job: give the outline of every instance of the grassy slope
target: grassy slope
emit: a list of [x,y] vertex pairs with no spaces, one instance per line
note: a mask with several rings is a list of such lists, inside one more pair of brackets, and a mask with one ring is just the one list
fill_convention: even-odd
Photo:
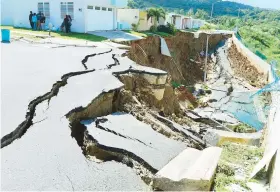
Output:
[[[245,189],[248,189],[247,184],[248,180],[247,178],[253,169],[256,164],[262,157],[263,153],[263,149],[261,148],[230,143],[227,143],[222,146],[223,150],[218,167],[217,172],[214,183],[214,187],[215,191],[230,191],[230,185],[235,184]],[[244,177],[244,179],[241,179],[240,176]]]
[[173,35],[163,32],[156,32],[144,31],[138,32],[131,30],[124,30],[125,32],[130,33],[137,36],[144,37],[144,38],[149,36],[158,35],[162,37],[168,37]]
[[[107,40],[107,38],[90,34],[80,33],[73,33],[75,32],[70,33],[66,34],[68,33],[59,32],[55,31],[56,32],[51,32],[51,36],[61,38],[73,40],[84,40],[98,42],[102,41]],[[1,29],[8,29],[12,31],[14,33],[20,35],[28,36],[32,36],[33,35],[23,34],[20,33],[26,33],[42,35],[47,35],[50,33],[47,31],[34,31],[30,29],[22,28],[16,28],[9,26],[1,26]]]

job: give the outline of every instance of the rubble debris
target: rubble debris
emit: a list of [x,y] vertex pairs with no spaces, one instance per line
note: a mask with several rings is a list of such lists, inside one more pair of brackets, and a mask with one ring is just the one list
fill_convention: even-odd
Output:
[[192,140],[196,144],[198,148],[202,149],[206,147],[207,146],[206,142],[202,140],[202,139],[195,135],[186,128],[165,118],[161,116],[156,114],[151,114],[155,117],[160,121],[167,125],[169,127],[175,132],[177,132],[181,134],[185,137]]
[[218,147],[211,147],[205,149],[201,151],[195,149],[189,148],[183,151],[156,174],[154,179],[153,186],[156,190],[157,189],[168,191],[210,191],[213,183],[214,177],[222,149]]
[[240,53],[237,49],[235,44],[233,42],[230,47],[228,52],[229,54],[228,56],[231,62],[231,66],[235,74],[241,77],[246,79],[252,86],[257,87],[263,87],[266,83],[266,74],[260,73],[254,65],[250,63],[250,61]]
[[164,38],[160,37],[161,43],[161,54],[163,54],[163,55],[171,57],[171,55],[168,47]]

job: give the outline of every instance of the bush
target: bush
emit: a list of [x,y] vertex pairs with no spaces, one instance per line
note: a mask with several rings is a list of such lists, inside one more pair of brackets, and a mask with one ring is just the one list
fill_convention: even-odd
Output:
[[176,29],[174,25],[169,23],[166,24],[168,25],[162,25],[158,26],[157,30],[160,32],[162,32],[174,35],[176,33]]
[[157,32],[157,27],[153,25],[153,26],[150,27],[150,31],[153,32]]
[[133,32],[134,31],[138,31],[139,25],[140,25],[140,21],[139,20],[137,24],[134,24],[136,23],[131,24]]

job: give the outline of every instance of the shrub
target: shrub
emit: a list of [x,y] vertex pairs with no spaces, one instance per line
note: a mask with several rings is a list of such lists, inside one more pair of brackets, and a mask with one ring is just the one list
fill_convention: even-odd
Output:
[[176,33],[176,29],[174,25],[169,23],[166,24],[168,25],[162,25],[158,26],[157,30],[160,32],[163,32],[174,35]]
[[153,26],[150,27],[150,31],[153,32],[157,32],[157,27],[153,25]]
[[134,24],[136,23],[131,24],[133,32],[134,31],[138,31],[139,25],[140,25],[140,21],[139,20],[137,24]]

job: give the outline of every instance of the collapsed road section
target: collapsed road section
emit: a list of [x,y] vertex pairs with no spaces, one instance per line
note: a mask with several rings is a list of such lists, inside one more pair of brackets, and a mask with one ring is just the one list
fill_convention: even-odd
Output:
[[[69,58],[66,63],[59,60],[59,55],[73,48],[65,47],[52,51],[44,47],[36,46],[41,51],[47,51],[57,61],[47,60],[54,69],[58,65],[79,67],[79,72],[70,72],[60,74],[62,80],[54,84],[51,91],[43,94],[30,102],[26,118],[27,126],[20,126],[14,130],[9,129],[11,133],[1,139],[2,171],[5,176],[1,178],[3,190],[156,190],[201,190],[208,191],[212,189],[219,160],[223,155],[221,148],[212,145],[222,146],[220,140],[227,140],[237,143],[244,142],[243,138],[233,139],[227,133],[236,131],[230,127],[242,124],[229,110],[222,108],[223,100],[232,99],[241,86],[242,90],[250,88],[250,84],[245,86],[246,80],[237,83],[232,79],[231,62],[235,62],[228,50],[228,43],[220,45],[220,41],[228,39],[228,35],[213,35],[210,39],[211,56],[208,63],[208,73],[213,75],[208,75],[208,84],[204,85],[201,81],[203,77],[202,63],[205,58],[203,54],[205,34],[201,34],[197,37],[191,33],[180,33],[166,41],[171,53],[171,58],[160,54],[160,44],[161,40],[157,37],[151,37],[131,43],[131,48],[127,53],[123,50],[109,48],[75,48],[76,54],[80,57],[79,61]],[[23,47],[27,45],[18,42],[8,46]],[[219,95],[215,91],[218,82],[222,83]],[[209,135],[211,129],[214,136],[219,142],[214,142]],[[216,129],[222,129],[226,134],[221,136]],[[34,74],[41,66],[33,65]],[[207,106],[210,110],[211,116],[207,115]],[[209,163],[202,164],[205,159],[209,159]],[[39,81],[40,77],[34,75],[34,79]],[[225,113],[222,119],[219,113]],[[15,119],[19,124],[22,119]],[[189,162],[188,166],[181,162]],[[88,54],[82,54],[85,50]]]

